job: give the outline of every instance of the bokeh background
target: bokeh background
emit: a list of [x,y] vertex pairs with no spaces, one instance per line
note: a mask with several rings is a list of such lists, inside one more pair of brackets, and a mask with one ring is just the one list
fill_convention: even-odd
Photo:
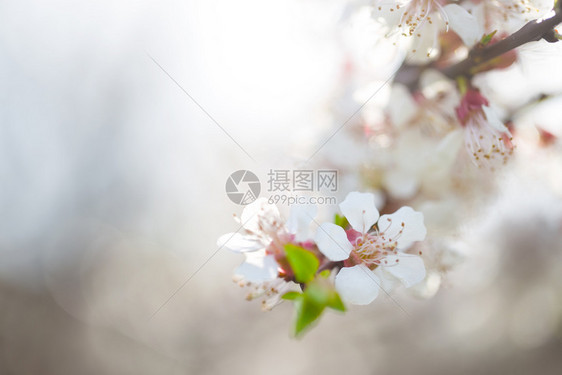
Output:
[[[231,215],[242,211],[225,196],[224,185],[229,173],[242,168],[261,172],[305,160],[338,125],[330,121],[331,99],[342,94],[341,68],[345,55],[340,31],[343,8],[340,1],[200,0],[138,1],[2,0],[0,6],[0,374],[339,374],[463,373],[559,374],[562,370],[562,161],[559,142],[540,154],[523,152],[516,168],[502,178],[498,196],[463,224],[462,236],[452,241],[449,254],[451,270],[443,275],[439,291],[430,299],[415,298],[400,291],[367,307],[353,308],[344,316],[328,313],[317,328],[298,341],[290,337],[292,307],[286,303],[264,314],[257,303],[244,301],[245,292],[232,282],[232,270],[243,260],[235,254],[216,250],[216,238],[238,227]],[[541,70],[559,78],[560,49],[550,49],[541,58]],[[247,155],[151,60],[156,60],[252,157]],[[348,152],[335,136],[334,145],[320,152],[317,158],[345,157]],[[560,129],[560,118],[549,112],[550,129]],[[337,110],[354,113],[351,105]]]

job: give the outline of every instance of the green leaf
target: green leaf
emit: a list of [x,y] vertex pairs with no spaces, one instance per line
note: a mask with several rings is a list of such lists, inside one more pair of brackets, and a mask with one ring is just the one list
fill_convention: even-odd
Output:
[[295,280],[299,283],[306,283],[312,281],[319,267],[319,260],[313,253],[299,246],[292,244],[286,244],[285,247],[286,256],[289,263],[295,276]]
[[495,34],[496,34],[497,30],[496,30],[491,33],[483,36],[480,42],[480,43],[482,46],[486,46],[492,39]]
[[342,312],[346,311],[345,307],[339,295],[330,281],[323,277],[319,276],[311,282],[307,283],[303,293],[295,293],[299,295],[294,297],[295,307],[296,311],[295,330],[295,334],[297,337],[303,334],[306,330],[314,325],[319,319],[326,307]]
[[297,313],[295,325],[295,331],[296,337],[300,335],[316,321],[321,315],[325,308],[325,305],[318,302],[305,293],[304,293],[302,298],[295,301],[296,311]]
[[301,297],[302,295],[302,293],[294,291],[289,291],[282,296],[282,299],[287,300],[295,300]]
[[346,310],[345,306],[339,295],[335,290],[331,294],[327,304],[327,307],[329,307],[333,309],[341,312],[345,312]]
[[345,307],[339,295],[332,285],[328,283],[324,282],[319,282],[319,280],[315,280],[314,282],[309,284],[306,289],[305,292],[309,298],[313,299],[317,303],[326,306],[338,311],[346,311]]
[[296,302],[297,312],[297,320],[295,326],[295,334],[299,336],[319,318],[324,310],[325,306],[323,305],[319,305],[309,298],[304,298]]
[[319,273],[320,276],[324,278],[328,278],[330,274],[330,270],[323,270],[323,271]]
[[340,226],[344,229],[346,229],[349,225],[349,223],[346,217],[338,214],[337,213],[335,214],[334,223],[339,226]]

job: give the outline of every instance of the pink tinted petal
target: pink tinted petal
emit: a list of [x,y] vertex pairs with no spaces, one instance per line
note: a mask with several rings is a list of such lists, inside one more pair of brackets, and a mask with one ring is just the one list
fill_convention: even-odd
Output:
[[466,125],[471,116],[476,112],[480,112],[483,106],[488,106],[489,104],[488,100],[476,90],[468,90],[461,100],[461,102],[455,110],[458,118],[462,125]]
[[355,245],[358,238],[362,237],[362,233],[359,232],[353,229],[348,229],[346,232],[348,240],[352,245]]

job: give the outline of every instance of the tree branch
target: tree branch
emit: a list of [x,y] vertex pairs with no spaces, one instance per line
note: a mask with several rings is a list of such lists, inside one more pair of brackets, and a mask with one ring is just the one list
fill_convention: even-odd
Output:
[[448,77],[454,79],[459,76],[471,77],[473,69],[484,63],[502,55],[526,43],[547,38],[547,40],[552,41],[552,35],[554,27],[562,22],[562,12],[558,11],[551,17],[541,21],[535,20],[528,23],[519,30],[506,38],[494,44],[481,48],[477,47],[473,48],[466,59],[456,64],[441,70],[442,73]]
[[552,42],[558,41],[554,33],[554,27],[562,22],[562,0],[556,5],[555,14],[547,19],[531,21],[514,33],[506,38],[496,43],[483,47],[478,45],[473,48],[466,59],[455,64],[444,68],[437,67],[434,63],[423,66],[407,65],[403,65],[399,70],[395,78],[396,82],[404,84],[409,87],[411,91],[415,91],[418,87],[419,83],[419,78],[422,72],[429,68],[438,70],[446,76],[452,79],[455,79],[460,76],[471,78],[478,67],[526,43],[543,39]]

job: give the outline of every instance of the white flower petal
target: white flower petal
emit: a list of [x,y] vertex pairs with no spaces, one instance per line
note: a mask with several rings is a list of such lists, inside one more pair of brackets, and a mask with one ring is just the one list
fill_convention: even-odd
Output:
[[260,241],[251,237],[243,235],[239,233],[228,233],[221,236],[217,241],[217,245],[220,248],[224,247],[224,248],[234,252],[239,252],[243,253],[256,251],[264,248],[264,244]]
[[408,50],[407,58],[409,63],[416,64],[426,64],[431,60],[435,59],[440,55],[439,34],[444,28],[443,21],[439,18],[432,18],[433,22],[424,22],[415,32],[421,36],[413,39],[412,44]]
[[402,254],[385,257],[385,260],[388,261],[388,265],[385,264],[382,268],[387,272],[401,281],[404,286],[408,288],[419,283],[424,280],[426,273],[424,263],[421,257],[415,255],[400,253]]
[[302,242],[308,240],[310,237],[310,233],[309,229],[311,223],[313,219],[317,213],[317,207],[314,205],[291,205],[291,210],[289,218],[286,224],[289,233],[295,234],[295,241]]
[[452,167],[458,156],[459,151],[462,146],[463,136],[462,128],[452,131],[443,138],[438,144],[434,153],[430,157],[428,164],[428,169],[444,169],[448,170]]
[[403,127],[417,114],[418,106],[407,87],[401,84],[395,83],[392,87],[391,96],[387,107],[388,113],[392,122],[392,125],[399,129]]
[[354,229],[362,233],[366,233],[370,229],[372,225],[376,223],[379,217],[379,213],[375,205],[374,195],[370,193],[351,192],[339,206],[343,214]]
[[265,252],[261,254],[253,253],[247,253],[246,261],[243,263],[235,270],[234,275],[242,278],[248,282],[261,283],[267,281],[274,280],[278,274],[278,265],[273,255],[264,255]]
[[273,204],[269,204],[265,198],[259,198],[254,202],[246,206],[243,211],[240,218],[241,223],[245,229],[254,233],[266,232],[274,229],[276,223],[280,222],[280,215],[277,207]]
[[402,199],[409,199],[419,190],[419,177],[417,171],[413,171],[408,168],[393,168],[388,170],[385,176],[383,183],[388,192],[393,198]]
[[362,264],[351,267],[345,267],[340,270],[335,279],[335,286],[342,299],[346,302],[358,305],[365,305],[370,303],[378,296],[380,281],[378,277],[364,265]]
[[449,25],[454,32],[462,39],[463,43],[469,47],[471,47],[480,41],[484,33],[484,32],[475,16],[471,14],[464,8],[456,4],[449,4],[443,7],[449,19]]
[[482,109],[486,117],[488,124],[494,129],[500,132],[510,134],[509,130],[508,129],[500,119],[496,111],[491,108],[487,106],[482,106]]
[[372,271],[378,278],[379,276],[380,282],[379,286],[384,292],[388,293],[395,288],[395,287],[400,281],[395,277],[385,271],[383,267],[377,267],[376,269]]
[[414,286],[410,290],[416,297],[428,299],[433,297],[439,290],[441,285],[442,279],[441,275],[437,272],[430,272],[422,282]]
[[404,206],[391,215],[383,215],[380,219],[378,223],[380,233],[388,240],[392,240],[392,242],[397,242],[397,247],[402,250],[408,248],[413,242],[425,240],[426,230],[424,223],[423,213],[415,211],[410,207]]
[[397,28],[397,26],[400,22],[406,8],[402,7],[397,12],[394,5],[391,1],[387,4],[384,4],[384,6],[377,6],[373,7],[372,13],[372,17],[379,22],[385,25],[392,31]]
[[319,249],[326,257],[332,261],[339,261],[347,259],[353,247],[349,241],[346,233],[342,227],[332,223],[324,223],[318,227],[315,238],[315,241]]

